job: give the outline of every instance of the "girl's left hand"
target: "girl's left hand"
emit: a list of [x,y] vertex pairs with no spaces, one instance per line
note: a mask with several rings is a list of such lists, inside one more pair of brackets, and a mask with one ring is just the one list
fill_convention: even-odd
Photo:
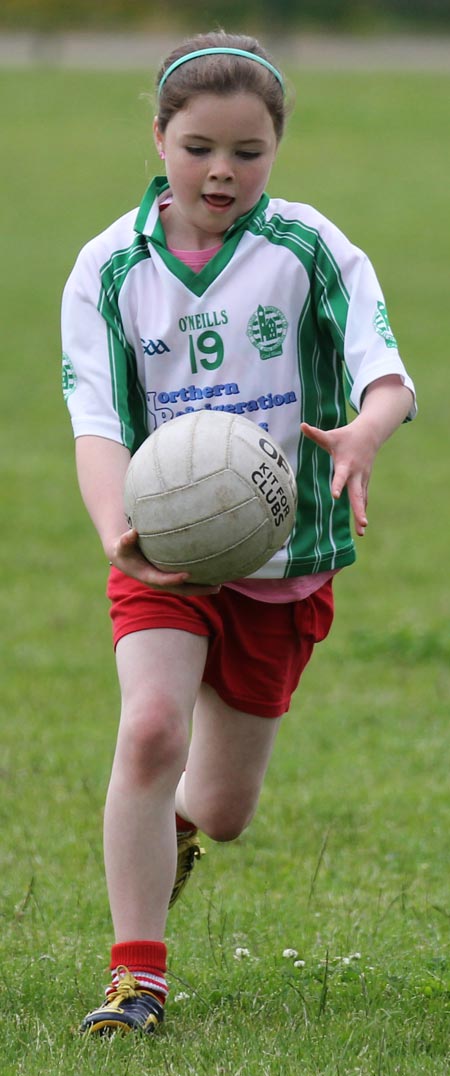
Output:
[[305,422],[301,424],[302,432],[332,456],[334,463],[334,473],[331,488],[333,498],[339,498],[346,485],[355,522],[356,533],[362,537],[368,522],[366,514],[368,495],[368,486],[376,453],[384,442],[404,420],[411,409],[412,391],[404,385],[399,374],[388,374],[370,383],[365,390],[360,411],[356,418],[347,425],[332,430],[324,431]]
[[329,453],[334,460],[334,473],[331,486],[332,497],[338,499],[346,486],[354,518],[356,533],[360,536],[364,535],[368,521],[367,517],[368,487],[377,445],[369,442],[366,429],[359,416],[349,424],[339,428],[326,431],[305,423],[300,424],[303,434]]

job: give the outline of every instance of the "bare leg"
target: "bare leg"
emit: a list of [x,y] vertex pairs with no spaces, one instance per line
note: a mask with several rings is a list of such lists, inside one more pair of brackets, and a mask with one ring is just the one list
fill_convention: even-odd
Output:
[[116,941],[136,939],[163,940],[168,904],[176,870],[175,790],[187,758],[190,721],[203,671],[207,650],[207,638],[168,628],[134,633],[123,638],[117,646],[117,665],[122,694],[122,713],[105,812],[104,835],[106,876]]
[[268,719],[239,712],[226,705],[209,685],[202,684],[195,708],[192,737],[186,770],[181,779],[177,793],[176,804],[181,814],[192,821],[204,832],[217,841],[233,840],[248,825],[254,813],[281,719]]

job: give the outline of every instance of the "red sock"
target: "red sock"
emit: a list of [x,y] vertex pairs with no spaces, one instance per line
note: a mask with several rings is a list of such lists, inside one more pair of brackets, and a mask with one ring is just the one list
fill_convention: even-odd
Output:
[[186,820],[176,813],[176,828],[177,832],[196,832],[197,830],[196,826],[190,821]]
[[118,969],[125,966],[134,976],[144,988],[149,990],[156,995],[159,1001],[164,1004],[168,991],[167,983],[165,978],[167,949],[164,943],[144,940],[137,940],[113,944],[111,951],[112,988],[116,987],[120,977]]

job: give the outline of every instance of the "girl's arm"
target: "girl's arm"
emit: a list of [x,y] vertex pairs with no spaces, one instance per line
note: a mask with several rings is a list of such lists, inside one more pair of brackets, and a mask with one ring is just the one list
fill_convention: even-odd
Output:
[[381,446],[404,420],[410,411],[412,393],[403,383],[399,374],[389,374],[373,382],[366,388],[360,414],[346,426],[327,431],[323,431],[306,423],[301,424],[302,432],[331,455],[334,461],[334,473],[331,490],[333,498],[339,498],[343,489],[347,486],[357,534],[363,535],[368,522],[366,514],[368,486],[375,456]]
[[78,479],[83,500],[100,538],[107,558],[116,567],[126,574],[148,585],[183,594],[218,592],[218,587],[211,588],[187,583],[189,573],[163,573],[146,560],[138,548],[136,530],[125,529],[126,525],[123,503],[123,492],[125,476],[130,458],[130,452],[118,442],[97,436],[87,435],[78,437],[76,441],[76,459]]

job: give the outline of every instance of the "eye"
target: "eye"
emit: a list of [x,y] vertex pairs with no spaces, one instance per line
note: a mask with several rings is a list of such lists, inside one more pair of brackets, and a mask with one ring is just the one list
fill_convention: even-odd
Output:
[[186,146],[185,148],[187,152],[191,155],[196,156],[202,156],[206,155],[209,151],[208,147],[202,146]]
[[260,151],[253,151],[239,150],[236,155],[240,158],[244,160],[252,160],[256,159],[261,156]]

